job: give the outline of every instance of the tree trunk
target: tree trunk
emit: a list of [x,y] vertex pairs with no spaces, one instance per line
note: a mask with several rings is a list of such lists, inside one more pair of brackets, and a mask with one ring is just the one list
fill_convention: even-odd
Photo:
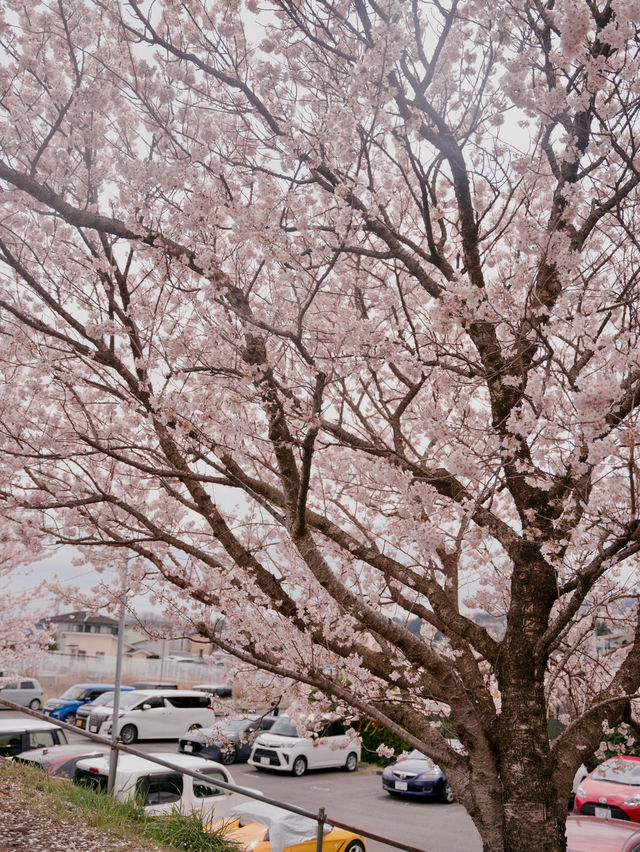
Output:
[[[512,583],[512,602],[522,602],[512,605],[498,677],[502,704],[494,741],[502,790],[502,852],[562,852],[566,849],[565,832],[566,806],[558,798],[547,726],[547,708],[543,688],[546,659],[536,655],[537,644],[545,629],[555,593],[554,577],[533,547],[527,546],[523,551],[521,564],[515,567]],[[481,831],[486,852],[498,852],[493,835],[487,837]]]

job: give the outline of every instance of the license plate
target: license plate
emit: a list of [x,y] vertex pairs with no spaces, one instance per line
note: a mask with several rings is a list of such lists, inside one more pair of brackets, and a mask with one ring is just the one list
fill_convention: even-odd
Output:
[[611,817],[611,812],[609,808],[605,807],[601,807],[595,806],[595,817],[610,819]]
[[263,765],[270,765],[270,759],[267,757],[261,757],[260,760],[260,764]]
[[396,781],[395,784],[395,789],[398,790],[406,791],[408,789],[408,785],[406,781]]
[[193,751],[193,747],[192,744],[188,743],[185,743],[183,746],[183,750],[186,752],[191,752]]

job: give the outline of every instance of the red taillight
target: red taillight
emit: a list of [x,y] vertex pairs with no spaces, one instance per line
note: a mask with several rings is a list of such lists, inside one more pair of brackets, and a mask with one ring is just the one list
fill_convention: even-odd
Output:
[[99,773],[99,769],[94,767],[90,767],[88,770],[89,772],[98,773]]

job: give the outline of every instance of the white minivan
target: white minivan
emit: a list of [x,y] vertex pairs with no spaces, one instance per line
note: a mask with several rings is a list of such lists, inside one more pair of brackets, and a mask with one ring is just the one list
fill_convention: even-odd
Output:
[[[140,739],[178,739],[186,730],[209,726],[215,721],[215,715],[210,705],[210,698],[201,692],[190,690],[163,689],[165,690],[136,690],[120,695],[117,734],[123,743],[130,744]],[[112,728],[113,707],[104,706],[95,708],[89,717],[87,727],[90,733],[98,733],[104,736],[111,736]]]
[[248,763],[257,768],[289,772],[296,776],[303,776],[308,769],[340,767],[348,771],[355,771],[361,756],[361,744],[357,733],[352,726],[339,720],[325,723],[319,731],[302,736],[287,716],[279,716],[271,728],[255,740]]
[[[136,800],[150,815],[169,815],[177,811],[184,814],[201,813],[203,820],[217,819],[224,815],[229,808],[246,801],[246,795],[216,786],[216,781],[235,783],[229,771],[223,766],[205,758],[180,754],[154,753],[149,756],[157,757],[176,765],[171,769],[137,756],[126,754],[119,755],[113,791],[115,797],[121,801]],[[100,790],[107,791],[110,759],[109,754],[80,759],[75,767],[74,783],[87,785]],[[206,775],[207,781],[182,774],[181,769],[186,769]]]

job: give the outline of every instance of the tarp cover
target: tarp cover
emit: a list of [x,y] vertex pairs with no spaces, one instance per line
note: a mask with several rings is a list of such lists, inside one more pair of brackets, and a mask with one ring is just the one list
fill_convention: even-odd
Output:
[[[267,827],[269,832],[270,848],[271,852],[282,852],[286,848],[296,844],[315,839],[317,835],[317,822],[312,819],[287,811],[267,803],[256,800],[236,804],[224,814],[224,819],[233,818],[240,818],[240,826],[254,822]],[[332,828],[325,822],[324,833],[328,833]]]

